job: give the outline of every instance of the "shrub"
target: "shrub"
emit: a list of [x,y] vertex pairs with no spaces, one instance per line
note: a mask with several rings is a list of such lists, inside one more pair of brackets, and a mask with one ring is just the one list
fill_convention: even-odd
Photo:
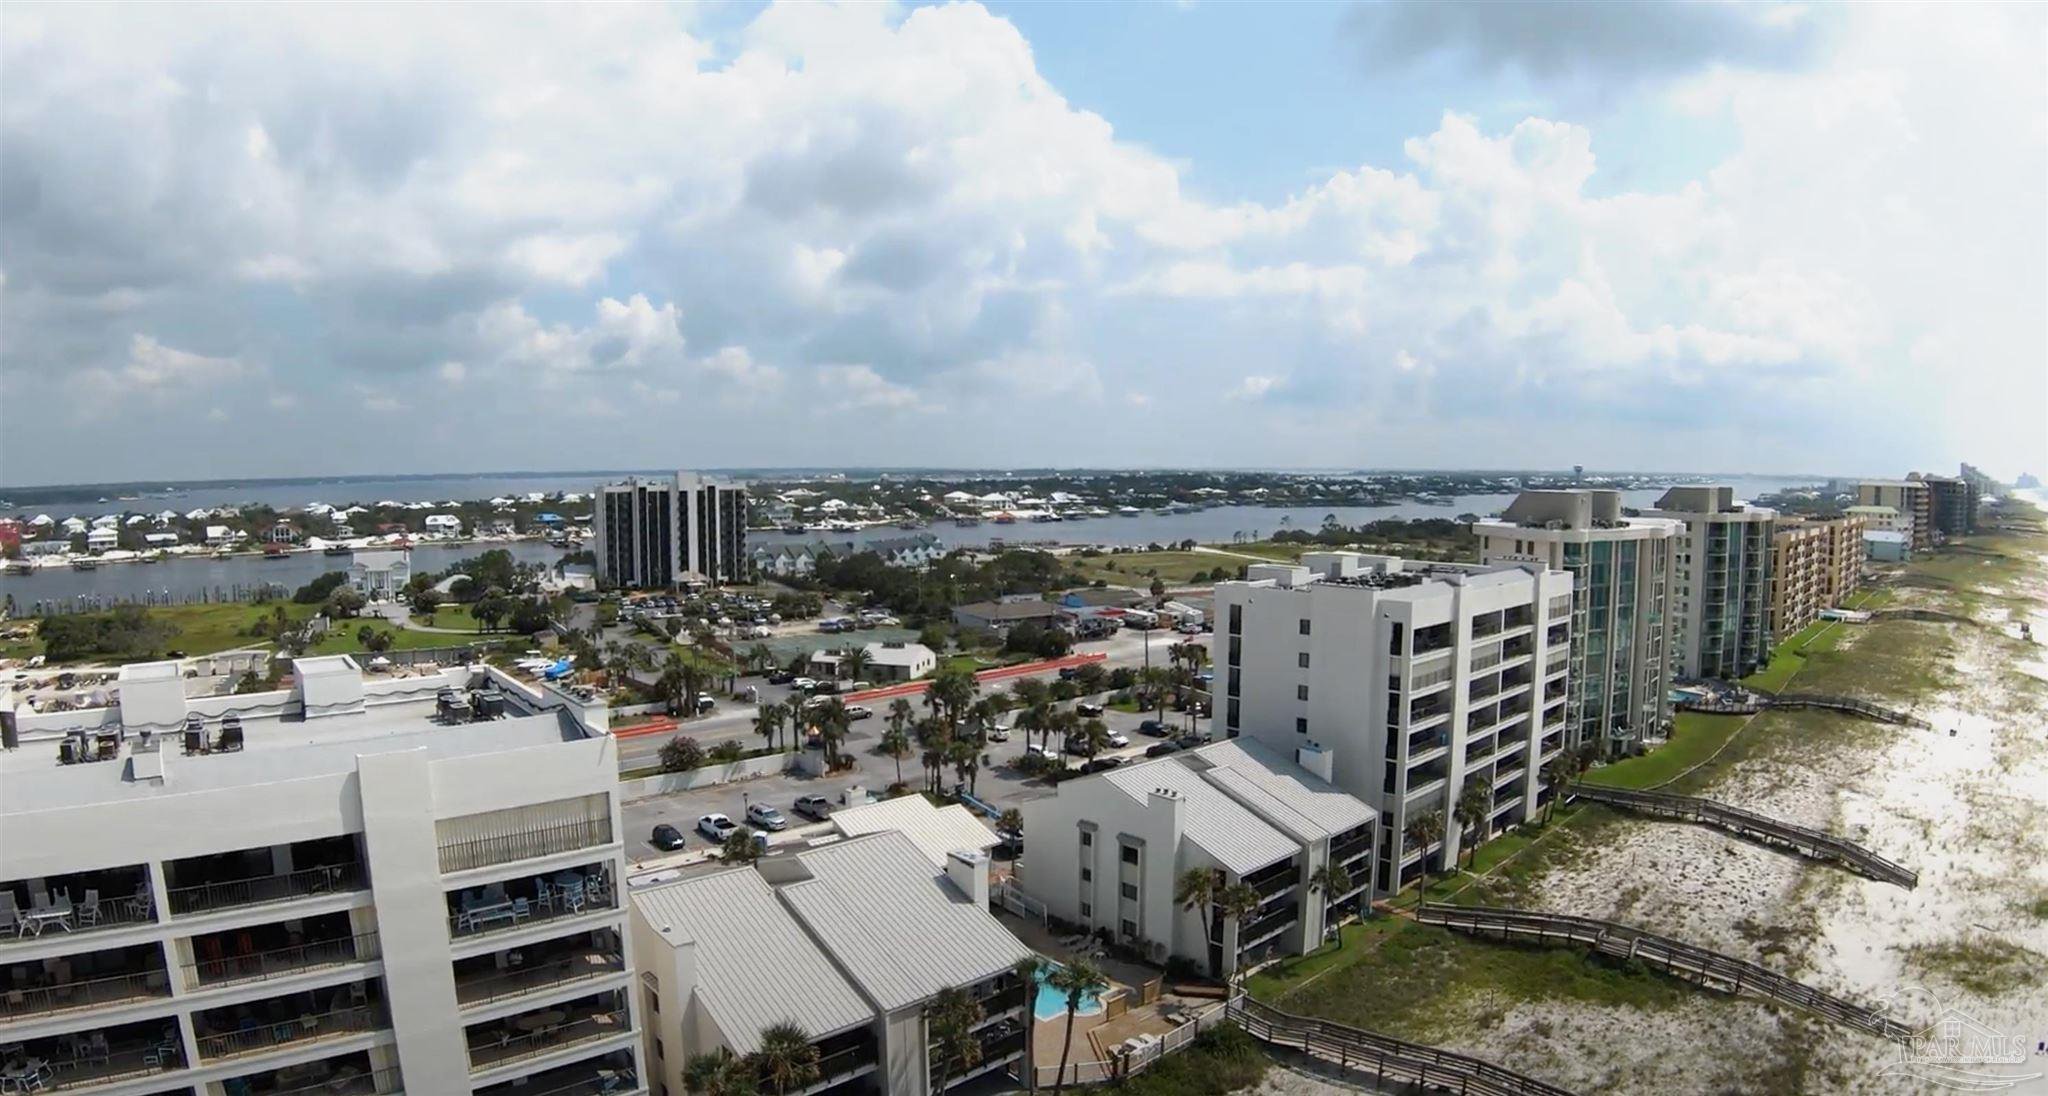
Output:
[[347,581],[347,573],[340,571],[327,572],[298,588],[291,599],[296,603],[311,605],[321,603],[336,589]]
[[705,753],[701,745],[692,737],[677,734],[662,746],[659,756],[661,770],[666,773],[684,772],[700,767],[705,760]]

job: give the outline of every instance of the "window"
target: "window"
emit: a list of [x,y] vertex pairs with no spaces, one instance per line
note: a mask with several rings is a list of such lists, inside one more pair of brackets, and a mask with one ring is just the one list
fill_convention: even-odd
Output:
[[1311,634],[1311,623],[1309,618],[1301,618],[1299,622],[1299,634],[1305,636]]
[[1080,843],[1082,847],[1088,847],[1092,846],[1092,831],[1082,830],[1080,833]]
[[1087,867],[1080,868],[1080,877],[1082,882],[1086,883],[1092,881],[1092,869]]
[[1137,928],[1135,922],[1127,919],[1121,921],[1121,930],[1123,935],[1127,938],[1135,938],[1137,935]]
[[1124,899],[1134,901],[1138,899],[1138,889],[1136,885],[1131,883],[1125,883],[1120,885],[1120,893]]
[[1084,918],[1088,918],[1092,917],[1092,907],[1090,903],[1084,901],[1080,903],[1080,916]]
[[1232,733],[1233,738],[1240,725],[1240,714],[1239,699],[1232,698],[1227,701],[1226,718],[1226,726]]
[[1300,701],[1308,701],[1308,685],[1300,683],[1297,687],[1297,699]]
[[664,1055],[664,1047],[661,1039],[657,1038],[654,1040],[655,1056],[658,1061],[665,1060]]
[[1308,730],[1308,720],[1304,717],[1297,717],[1295,721],[1295,729],[1297,734],[1306,734]]
[[1240,634],[1242,630],[1242,605],[1234,604],[1229,607],[1228,632],[1233,635]]
[[1128,864],[1137,864],[1139,861],[1139,850],[1134,846],[1127,845],[1122,847],[1121,852],[1122,862]]
[[659,1014],[659,1000],[658,993],[651,991],[645,995],[650,1013]]
[[1297,658],[1297,662],[1298,668],[1307,669],[1310,667],[1310,654],[1307,652],[1299,652]]

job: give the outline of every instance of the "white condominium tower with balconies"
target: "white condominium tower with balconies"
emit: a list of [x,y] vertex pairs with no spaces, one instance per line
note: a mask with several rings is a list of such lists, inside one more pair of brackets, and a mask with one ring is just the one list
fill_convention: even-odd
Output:
[[367,678],[347,656],[297,659],[288,691],[187,698],[178,662],[126,666],[115,707],[10,715],[0,765],[0,1046],[39,1090],[114,1096],[183,1092],[220,1096],[279,1093],[543,1094],[644,1092],[621,884],[616,751],[601,698],[524,685],[486,666]]
[[1728,486],[1682,486],[1669,489],[1647,516],[1675,519],[1683,524],[1678,546],[1673,666],[1676,673],[1689,678],[1738,679],[1767,664],[1774,641],[1771,629],[1772,542],[1776,512],[1735,499]]
[[[1463,840],[1452,807],[1472,787],[1489,834],[1526,819],[1554,794],[1540,769],[1565,749],[1573,576],[1535,564],[1488,566],[1420,563],[1346,552],[1304,553],[1299,565],[1253,564],[1245,581],[1218,584],[1212,656],[1219,678],[1220,722],[1228,735],[1252,737],[1288,753],[1309,742],[1333,754],[1332,782],[1380,812],[1374,887],[1385,894],[1415,881],[1429,856],[1451,864]],[[1426,841],[1409,837],[1412,823],[1426,815],[1442,820],[1442,835]]]
[[1618,490],[1524,490],[1499,518],[1474,522],[1483,563],[1535,563],[1573,575],[1572,657],[1569,684],[1570,746],[1592,745],[1607,759],[1636,751],[1646,735],[1661,736],[1670,725],[1670,689],[1677,547],[1683,526],[1673,519],[1624,517]]

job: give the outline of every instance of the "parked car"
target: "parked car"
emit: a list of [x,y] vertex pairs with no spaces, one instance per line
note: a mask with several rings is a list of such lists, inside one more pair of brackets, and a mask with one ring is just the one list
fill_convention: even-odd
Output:
[[1139,724],[1137,730],[1142,734],[1155,737],[1166,737],[1169,732],[1167,726],[1159,719],[1146,719]]
[[796,675],[787,671],[778,671],[768,675],[767,682],[771,685],[786,685],[791,684],[797,680]]
[[1011,729],[1003,725],[996,725],[989,728],[987,735],[988,740],[992,742],[1007,742],[1011,736]]
[[816,689],[817,683],[813,678],[799,676],[791,679],[789,684],[796,690],[808,693]]
[[1059,679],[1063,681],[1068,681],[1075,680],[1079,675],[1079,671],[1078,667],[1063,667],[1058,672]]
[[686,844],[683,834],[671,824],[660,824],[653,827],[649,842],[657,848],[666,851],[674,851],[684,848]]
[[834,695],[841,691],[839,681],[826,679],[815,681],[809,689],[812,693],[820,695]]
[[1101,757],[1090,761],[1082,767],[1082,772],[1091,774],[1106,771],[1120,766],[1123,762],[1121,758],[1113,757]]
[[807,795],[798,798],[793,805],[793,812],[817,821],[825,821],[831,812],[831,803],[826,797],[819,795]]
[[1076,713],[1084,717],[1093,718],[1102,716],[1106,710],[1100,703],[1087,702],[1076,703],[1075,709]]
[[753,803],[747,808],[746,815],[749,823],[771,831],[780,831],[786,829],[788,824],[787,819],[777,808],[765,803]]
[[856,721],[870,718],[875,714],[872,709],[861,705],[852,705],[845,708],[849,720]]
[[1107,737],[1107,741],[1110,747],[1115,748],[1123,748],[1130,746],[1130,739],[1125,735],[1120,732],[1114,731],[1110,731]]
[[1180,748],[1176,743],[1169,741],[1163,741],[1154,744],[1146,749],[1144,755],[1148,758],[1156,758],[1179,752]]
[[1084,756],[1088,750],[1084,739],[1077,735],[1066,738],[1063,748],[1066,753],[1077,756]]
[[713,813],[700,817],[696,826],[698,832],[713,842],[720,843],[738,829],[737,825],[724,813]]
[[1042,746],[1037,744],[1027,744],[1025,754],[1028,757],[1051,758],[1055,756],[1053,752]]

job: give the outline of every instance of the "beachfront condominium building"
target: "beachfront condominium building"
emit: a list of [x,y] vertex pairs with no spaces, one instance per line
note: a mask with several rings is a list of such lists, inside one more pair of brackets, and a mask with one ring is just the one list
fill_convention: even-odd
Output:
[[1839,607],[1859,583],[1865,550],[1864,535],[1869,525],[1861,514],[1822,519],[1780,516],[1775,523],[1772,541],[1770,616],[1773,636],[1780,642],[1817,620],[1822,609]]
[[1968,478],[1916,473],[1909,477],[1927,484],[1929,514],[1934,531],[1944,536],[1960,536],[1974,531],[1979,492],[1977,485]]
[[1770,621],[1771,540],[1776,512],[1734,499],[1730,486],[1704,485],[1670,488],[1647,515],[1678,520],[1683,526],[1678,547],[1673,661],[1675,672],[1685,677],[1733,680],[1753,672],[1768,660],[1773,642]]
[[1902,516],[1913,550],[1924,550],[1932,547],[1935,530],[1933,517],[1932,494],[1927,484],[1918,480],[1863,481],[1857,485],[1858,505],[1890,507]]
[[[1307,743],[1333,754],[1332,783],[1380,812],[1374,878],[1377,892],[1391,892],[1416,880],[1428,860],[1450,865],[1468,836],[1451,819],[1452,807],[1469,786],[1490,799],[1472,829],[1491,833],[1526,819],[1554,794],[1541,769],[1566,748],[1573,577],[1536,563],[1497,565],[1422,564],[1348,552],[1305,553],[1298,565],[1253,564],[1245,581],[1218,583],[1212,657],[1218,678],[1221,724],[1228,736],[1252,738],[1286,754]],[[1444,822],[1439,837],[1410,836],[1411,824],[1426,815]]]
[[[1137,948],[1157,964],[1179,956],[1218,978],[1277,956],[1302,954],[1322,943],[1327,928],[1358,912],[1370,890],[1376,811],[1328,782],[1330,753],[1310,744],[1291,745],[1285,754],[1248,737],[1057,784],[1056,794],[1024,805],[1026,859],[1018,864],[1019,883],[1053,915]],[[1226,919],[1213,900],[1192,906],[1178,899],[1179,880],[1190,871],[1206,872],[1219,888],[1244,884],[1260,899],[1253,912]],[[1326,864],[1344,868],[1336,877],[1322,872]]]
[[745,582],[750,565],[745,543],[747,512],[745,487],[736,483],[678,471],[673,477],[632,477],[621,483],[599,485],[594,495],[593,546],[600,581],[611,586],[652,589]]
[[125,666],[115,707],[6,715],[0,789],[0,1047],[43,1088],[120,1096],[145,1093],[464,1093],[643,1092],[621,881],[616,755],[602,699],[524,686],[487,666],[369,680],[348,656],[296,659],[289,690],[187,698],[178,662]]
[[[724,1052],[743,1060],[762,1048],[765,1035],[779,1025],[793,1025],[817,1051],[817,1079],[791,1091],[926,1096],[1007,1068],[1022,1059],[1033,991],[1014,974],[1016,964],[1034,954],[989,913],[989,859],[978,847],[954,851],[937,867],[904,832],[892,830],[769,854],[752,866],[721,869],[633,890],[633,931],[645,1004],[645,1052],[658,1092],[685,1093],[684,1073],[693,1057]],[[970,1026],[979,1054],[941,1056],[926,1008],[946,990],[958,990],[977,1003],[981,1016]]]
[[1532,563],[1572,574],[1571,670],[1568,676],[1568,746],[1591,745],[1608,758],[1638,750],[1646,735],[1662,736],[1670,721],[1671,638],[1674,622],[1671,606],[1680,523],[1667,519],[1623,516],[1620,492],[1613,490],[1524,490],[1499,518],[1474,523],[1482,562],[1492,564]]

